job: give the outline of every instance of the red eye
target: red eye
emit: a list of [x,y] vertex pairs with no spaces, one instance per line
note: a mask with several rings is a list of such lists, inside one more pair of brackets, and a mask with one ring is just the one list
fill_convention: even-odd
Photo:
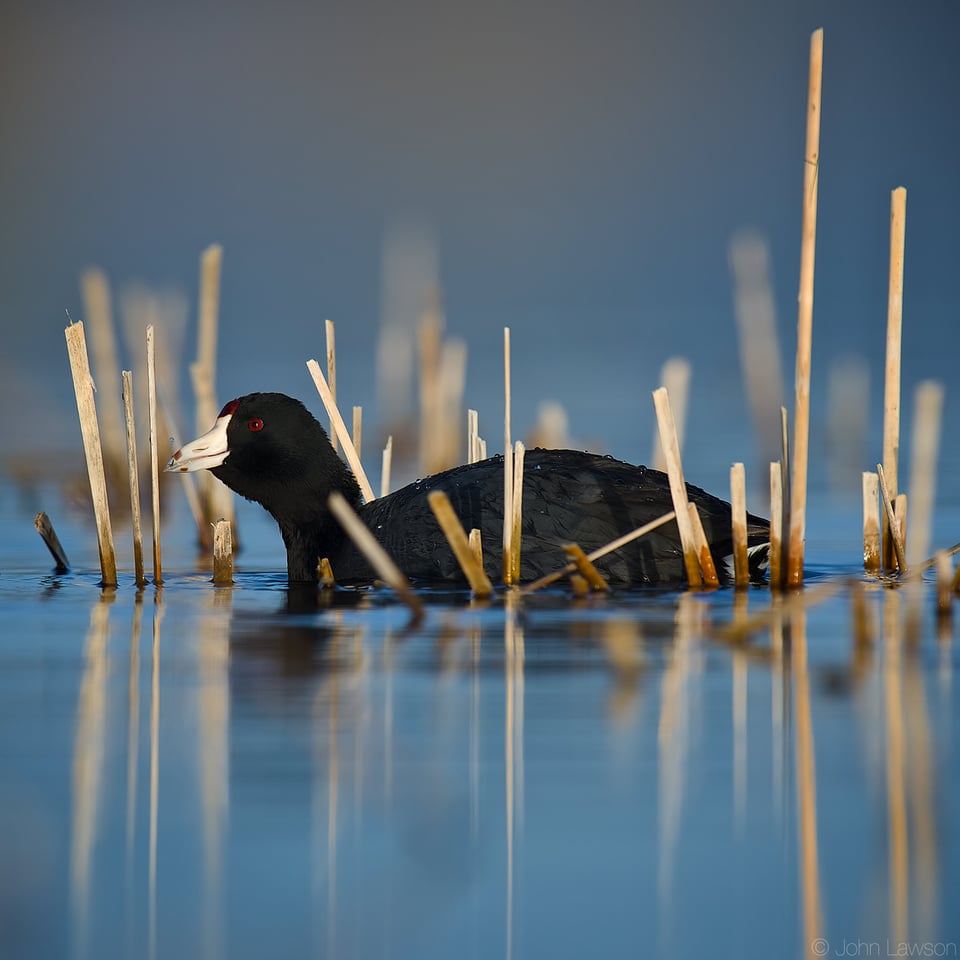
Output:
[[258,418],[255,418],[248,421],[248,427],[251,432],[258,432],[263,429],[264,424],[262,420]]

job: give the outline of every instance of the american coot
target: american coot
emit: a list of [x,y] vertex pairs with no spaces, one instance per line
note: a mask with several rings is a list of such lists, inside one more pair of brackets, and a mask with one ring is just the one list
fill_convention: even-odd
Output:
[[[372,579],[373,572],[326,507],[330,492],[340,491],[407,576],[424,581],[465,583],[461,571],[428,505],[431,490],[444,490],[466,529],[481,529],[484,564],[492,580],[499,580],[502,571],[503,459],[500,455],[420,480],[364,505],[356,480],[334,450],[324,429],[301,402],[280,393],[252,393],[227,403],[209,432],[180,448],[166,465],[167,472],[209,470],[236,493],[263,506],[277,520],[287,551],[288,578],[292,582],[317,581],[318,558],[328,557],[337,581],[346,583]],[[673,509],[668,479],[664,473],[604,456],[568,450],[533,449],[526,452],[522,504],[521,582],[527,582],[566,565],[562,544],[576,542],[588,553]],[[686,576],[677,527],[674,521],[597,562],[599,571],[613,583],[681,584]],[[721,577],[730,577],[731,511],[729,504],[688,483],[687,495],[697,506]],[[752,576],[761,580],[766,566],[769,522],[747,516]]]

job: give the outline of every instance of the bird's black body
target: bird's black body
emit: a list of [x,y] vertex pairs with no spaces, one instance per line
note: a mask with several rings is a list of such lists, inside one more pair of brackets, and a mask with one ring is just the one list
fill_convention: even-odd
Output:
[[[300,402],[281,394],[259,393],[240,398],[224,407],[228,452],[212,472],[239,494],[264,506],[278,522],[287,550],[290,581],[316,581],[318,558],[328,557],[338,582],[370,580],[374,572],[352,545],[326,506],[329,493],[340,491],[407,576],[424,581],[466,583],[427,501],[432,490],[444,490],[465,528],[481,530],[484,565],[491,579],[498,580],[502,574],[503,458],[499,456],[419,480],[383,498],[363,505],[356,481],[330,445],[326,432]],[[525,582],[559,569],[568,561],[561,546],[576,542],[588,553],[673,509],[668,479],[663,473],[607,457],[577,451],[533,449],[526,452],[523,483],[520,581]],[[681,584],[686,578],[677,525],[671,522],[595,563],[611,583]],[[688,483],[688,498],[697,505],[720,576],[725,577],[724,559],[732,552],[730,505]],[[749,544],[759,546],[769,540],[768,522],[748,516]],[[169,469],[192,469],[178,464],[178,452]],[[762,550],[754,552],[754,567],[760,563]],[[186,465],[191,444],[181,450]]]

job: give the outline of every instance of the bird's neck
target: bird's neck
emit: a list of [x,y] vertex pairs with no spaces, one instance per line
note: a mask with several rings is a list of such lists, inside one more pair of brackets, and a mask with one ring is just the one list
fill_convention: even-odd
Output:
[[[335,569],[335,559],[346,538],[344,531],[327,506],[327,501],[331,488],[328,483],[306,486],[296,499],[297,509],[291,511],[289,500],[282,512],[275,512],[265,505],[277,521],[287,552],[288,581],[317,583],[319,559],[323,557],[329,558]],[[354,509],[358,509],[361,502],[359,489],[353,477],[345,470],[334,488],[339,490]]]

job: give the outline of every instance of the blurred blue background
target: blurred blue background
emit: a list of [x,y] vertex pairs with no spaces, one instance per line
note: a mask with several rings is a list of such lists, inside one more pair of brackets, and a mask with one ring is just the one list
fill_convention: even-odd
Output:
[[[654,417],[650,397],[665,358],[681,352],[693,362],[688,454],[696,471],[699,434],[717,443],[750,435],[736,345],[728,249],[735,232],[753,227],[769,239],[787,389],[792,383],[809,37],[818,26],[825,30],[813,384],[814,414],[824,404],[826,363],[850,353],[871,363],[872,429],[878,429],[886,309],[890,190],[908,187],[903,400],[920,377],[950,378],[957,350],[956,225],[960,211],[960,65],[956,53],[960,8],[949,0],[916,3],[570,3],[545,3],[5,3],[0,14],[0,124],[2,389],[5,447],[80,447],[63,334],[65,310],[83,316],[77,276],[90,264],[104,268],[117,291],[133,281],[182,290],[190,305],[186,358],[193,358],[198,253],[212,241],[225,246],[217,391],[222,400],[253,389],[283,389],[319,407],[303,361],[323,355],[323,319],[336,320],[341,394],[376,420],[376,338],[381,320],[384,236],[407,223],[433,237],[449,332],[466,338],[469,348],[466,404],[481,408],[482,430],[499,450],[502,326],[513,328],[515,429],[532,421],[542,398],[565,402],[574,436],[598,438],[621,457],[647,460]],[[751,456],[742,438],[721,464]],[[955,398],[948,387],[945,420],[949,445]]]

